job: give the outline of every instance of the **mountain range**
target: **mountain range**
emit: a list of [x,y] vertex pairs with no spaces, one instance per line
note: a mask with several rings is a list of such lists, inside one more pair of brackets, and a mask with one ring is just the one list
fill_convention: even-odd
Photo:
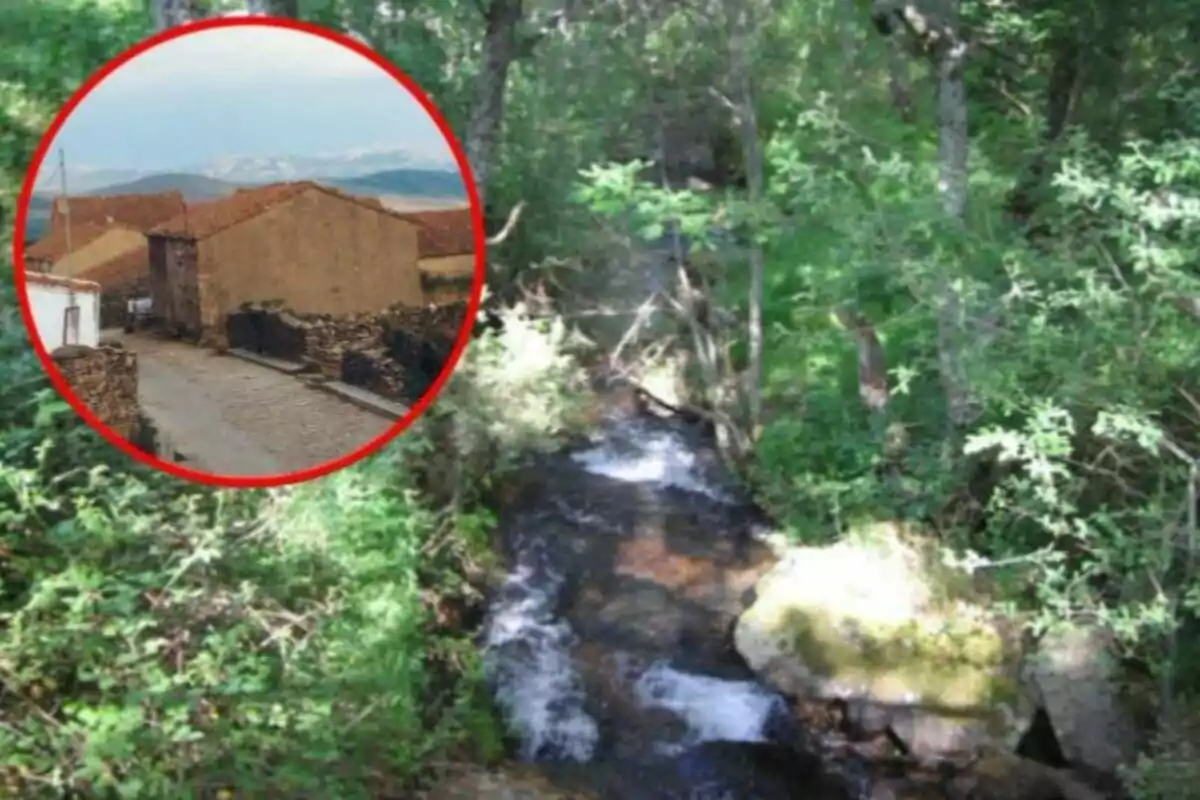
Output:
[[[321,176],[331,179],[361,178],[375,173],[398,170],[437,171],[458,172],[458,166],[448,151],[433,152],[393,149],[368,149],[323,155],[285,156],[271,158],[230,155],[202,163],[185,165],[171,171],[101,168],[79,165],[68,165],[68,193],[95,193],[100,189],[165,174],[186,174],[244,185],[296,180]],[[61,189],[55,171],[43,169],[43,175],[34,190],[38,192],[56,193]]]
[[[189,202],[215,199],[226,196],[239,189],[282,180],[313,180],[351,194],[377,197],[387,203],[389,198],[427,199],[433,205],[457,204],[465,200],[466,194],[463,180],[457,169],[437,169],[425,167],[406,167],[353,175],[311,173],[300,173],[287,177],[261,178],[269,172],[261,169],[257,180],[234,180],[189,172],[175,172],[138,175],[128,180],[84,188],[76,185],[70,193],[80,195],[148,194],[179,190]],[[26,241],[35,241],[43,235],[49,223],[54,188],[48,186],[43,190],[41,186],[32,196],[26,226]],[[105,171],[106,178],[116,177],[112,171]],[[245,176],[248,169],[234,173]]]

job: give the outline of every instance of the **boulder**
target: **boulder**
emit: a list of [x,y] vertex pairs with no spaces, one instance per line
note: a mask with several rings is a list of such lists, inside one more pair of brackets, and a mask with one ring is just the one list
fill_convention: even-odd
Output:
[[882,522],[854,531],[837,544],[823,547],[794,547],[757,583],[754,602],[740,615],[734,630],[735,647],[760,678],[783,693],[802,699],[845,699],[854,724],[866,730],[891,729],[918,757],[933,758],[991,742],[1012,748],[1031,725],[1036,708],[1021,685],[1022,648],[1018,628],[990,612],[985,592],[965,572],[944,566],[931,539],[909,525]]
[[1068,773],[1005,751],[990,751],[986,748],[957,772],[945,787],[945,800],[1105,800],[1102,794]]
[[1104,774],[1115,775],[1121,766],[1133,764],[1143,744],[1131,699],[1121,688],[1124,683],[1111,635],[1100,627],[1062,624],[1049,630],[1040,639],[1024,666],[1024,679],[1032,691],[1035,702],[1045,710],[1063,755],[1070,763]]

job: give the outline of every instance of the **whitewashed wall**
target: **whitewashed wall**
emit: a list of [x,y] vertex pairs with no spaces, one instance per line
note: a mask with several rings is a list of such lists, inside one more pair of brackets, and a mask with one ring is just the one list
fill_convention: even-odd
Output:
[[[94,347],[99,345],[99,291],[64,285],[42,283],[30,280],[27,285],[31,309],[38,334],[47,350],[51,352],[66,344],[78,344]],[[64,324],[67,309],[72,305],[79,306],[78,339],[71,341],[64,341]]]

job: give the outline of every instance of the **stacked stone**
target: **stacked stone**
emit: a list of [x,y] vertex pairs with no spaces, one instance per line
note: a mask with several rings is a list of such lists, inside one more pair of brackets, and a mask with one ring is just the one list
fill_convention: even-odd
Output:
[[313,316],[306,319],[309,326],[306,334],[307,358],[318,366],[322,374],[331,379],[342,379],[344,361],[347,351],[354,350],[362,351],[378,346],[382,337],[382,327],[376,315],[361,314],[345,317]]
[[80,345],[71,345],[59,348],[51,355],[57,367],[80,401],[107,425],[124,438],[130,439],[138,428],[140,416],[138,401],[138,379],[136,354],[115,345],[104,344],[96,349]]
[[440,306],[410,307],[397,307],[390,310],[385,317],[384,326],[390,330],[402,331],[415,339],[433,344],[447,343],[453,344],[463,323],[466,310],[466,303],[459,302]]
[[343,358],[342,373],[342,381],[392,399],[403,399],[405,395],[404,372],[400,365],[390,358],[383,348],[375,347],[364,349],[351,349],[346,351]]

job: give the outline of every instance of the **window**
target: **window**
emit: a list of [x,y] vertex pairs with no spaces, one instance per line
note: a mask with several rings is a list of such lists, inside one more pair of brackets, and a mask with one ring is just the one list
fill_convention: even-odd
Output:
[[80,307],[77,305],[70,305],[64,311],[63,345],[79,344],[80,332]]

